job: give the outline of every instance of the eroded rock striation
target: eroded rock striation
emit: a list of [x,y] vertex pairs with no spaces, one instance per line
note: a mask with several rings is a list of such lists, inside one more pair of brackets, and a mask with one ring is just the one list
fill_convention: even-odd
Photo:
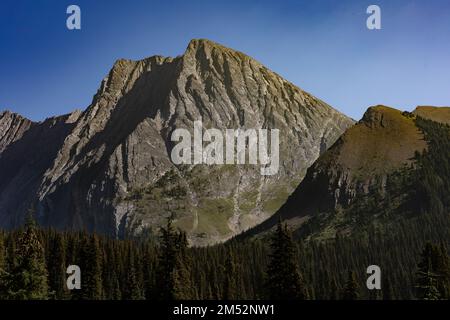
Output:
[[[187,231],[192,244],[204,245],[222,241],[265,220],[278,210],[305,175],[307,169],[321,153],[333,143],[354,122],[325,103],[295,86],[250,57],[208,40],[192,40],[183,55],[173,58],[154,56],[140,61],[118,60],[103,81],[90,106],[85,110],[35,123],[10,113],[2,113],[0,119],[0,226],[10,228],[19,227],[29,207],[34,207],[40,224],[61,228],[84,229],[118,237],[147,233],[154,234],[169,216],[173,216],[177,226]],[[175,143],[171,141],[171,133],[177,128],[185,128],[192,132],[195,120],[201,120],[205,128],[232,129],[280,129],[280,167],[276,175],[262,177],[259,165],[174,165],[169,155]]]

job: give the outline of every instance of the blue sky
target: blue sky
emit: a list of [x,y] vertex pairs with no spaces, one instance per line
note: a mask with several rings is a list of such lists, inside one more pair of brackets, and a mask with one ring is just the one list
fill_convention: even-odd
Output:
[[[0,110],[8,109],[36,120],[85,108],[89,105],[101,81],[117,58],[139,59],[156,54],[175,56],[183,53],[191,38],[207,38],[248,54],[301,88],[320,98],[351,117],[359,119],[369,105],[386,104],[400,109],[411,110],[417,105],[450,105],[450,0],[337,1],[333,0],[287,1],[203,1],[195,0],[173,1],[120,1],[2,0],[0,8]],[[66,28],[66,7],[71,4],[80,5],[82,15],[82,30],[71,31]],[[366,9],[371,3],[381,6],[382,30],[369,31],[366,27]]]

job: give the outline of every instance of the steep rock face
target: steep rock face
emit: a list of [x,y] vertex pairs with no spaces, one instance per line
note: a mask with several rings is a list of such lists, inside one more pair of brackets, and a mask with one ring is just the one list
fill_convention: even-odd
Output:
[[32,123],[27,121],[28,130],[23,130],[21,136],[14,143],[10,143],[0,154],[0,225],[7,228],[17,226],[23,222],[23,218],[27,211],[37,203],[37,194],[43,180],[45,171],[51,166],[64,139],[73,126],[74,114],[50,118],[40,123]]
[[[2,177],[0,211],[2,226],[17,227],[27,207],[34,203],[41,223],[63,228],[82,228],[115,236],[135,235],[144,232],[154,233],[168,216],[173,216],[177,225],[188,232],[192,244],[203,245],[224,240],[268,218],[279,208],[303,177],[307,167],[354,122],[325,103],[296,87],[248,56],[207,40],[192,40],[184,55],[175,58],[153,57],[138,61],[118,60],[102,83],[90,106],[83,112],[51,120],[52,124],[44,122],[35,126],[44,142],[52,141],[47,148],[25,149],[30,142],[24,137],[16,142],[10,156],[0,158],[6,165],[0,167]],[[231,129],[280,129],[280,167],[276,175],[262,177],[259,165],[174,165],[169,156],[174,145],[170,136],[176,128],[185,128],[192,133],[194,124],[197,120],[202,120],[204,128]],[[22,154],[31,161],[40,158],[38,169],[25,170],[26,163],[17,159]],[[9,165],[19,167],[7,171],[3,170]],[[26,177],[35,177],[26,184]]]
[[4,111],[0,113],[0,155],[6,147],[10,144],[21,138],[26,131],[31,127],[32,121],[29,120],[9,111]]

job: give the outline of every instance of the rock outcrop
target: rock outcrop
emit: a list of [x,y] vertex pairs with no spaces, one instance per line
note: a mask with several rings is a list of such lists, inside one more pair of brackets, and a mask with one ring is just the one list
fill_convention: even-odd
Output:
[[0,113],[0,153],[9,145],[14,142],[21,138],[26,131],[31,127],[32,123],[33,122],[15,113],[6,110]]

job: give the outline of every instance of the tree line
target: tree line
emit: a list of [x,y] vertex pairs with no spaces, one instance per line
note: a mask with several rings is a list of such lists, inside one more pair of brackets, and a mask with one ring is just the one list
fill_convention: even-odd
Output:
[[[204,248],[189,248],[185,233],[174,228],[170,219],[165,227],[161,229],[159,241],[116,240],[80,232],[60,232],[40,229],[30,217],[22,230],[0,233],[0,299],[78,299],[97,300],[102,299],[123,300],[224,299],[263,299],[286,300],[321,299],[449,299],[450,261],[445,243],[433,244],[418,240],[416,245],[424,244],[411,261],[404,259],[412,254],[400,255],[401,247],[397,251],[390,241],[399,241],[396,237],[386,242],[383,237],[374,235],[368,247],[368,241],[339,238],[327,243],[306,243],[294,240],[287,226],[280,222],[266,241],[258,240],[235,242]],[[382,271],[382,290],[369,290],[365,287],[366,267],[373,263],[379,263]],[[81,268],[81,289],[68,290],[66,268],[73,263]],[[386,248],[394,249],[391,256]]]

